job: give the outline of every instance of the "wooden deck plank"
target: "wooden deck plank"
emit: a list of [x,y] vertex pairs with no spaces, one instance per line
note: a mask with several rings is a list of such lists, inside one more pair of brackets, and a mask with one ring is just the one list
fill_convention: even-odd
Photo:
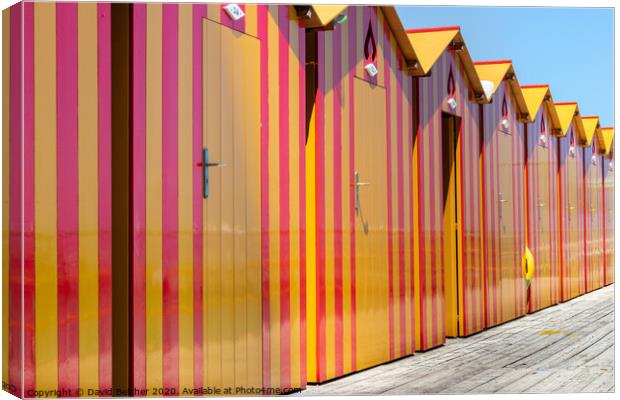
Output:
[[312,386],[296,395],[404,394],[508,393],[611,392],[614,388],[614,286],[610,285],[567,302],[550,307],[465,338],[448,339],[445,345],[401,360],[379,366],[320,385]]

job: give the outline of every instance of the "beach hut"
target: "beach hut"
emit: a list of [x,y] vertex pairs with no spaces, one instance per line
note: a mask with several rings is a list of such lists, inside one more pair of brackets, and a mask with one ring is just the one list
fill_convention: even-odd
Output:
[[583,126],[579,118],[579,108],[576,102],[555,103],[562,130],[566,135],[557,141],[559,190],[558,197],[559,204],[558,213],[558,220],[560,225],[559,252],[561,271],[560,277],[561,283],[561,300],[566,301],[585,293],[585,256],[583,242],[584,228],[584,199],[583,192],[584,188],[583,171],[583,148],[579,146],[579,138],[584,137]]
[[527,108],[511,60],[475,61],[475,67],[482,82],[489,82],[492,91],[489,103],[481,106],[483,134],[482,145],[482,176],[484,247],[484,283],[485,329],[526,314],[526,282],[522,275],[521,258],[525,250],[525,229],[524,162],[525,128],[523,123],[527,118]]
[[410,354],[414,351],[414,227],[412,140],[412,80],[407,74],[407,60],[412,50],[403,46],[404,31],[393,7],[364,7],[343,8],[335,24],[318,27],[298,8],[302,24],[311,24],[306,33],[306,51],[308,107],[308,134],[306,147],[307,273],[307,341],[308,381],[321,382]]
[[604,156],[603,161],[603,208],[604,212],[603,221],[603,232],[604,238],[603,242],[604,248],[604,284],[608,285],[614,282],[614,244],[615,240],[614,229],[614,216],[615,186],[613,157],[614,131],[614,127],[604,127],[599,130],[600,135],[599,142],[601,151]]
[[3,11],[3,222],[3,388],[18,397],[77,396],[78,386],[111,394],[112,385],[111,264],[111,125],[110,5],[101,3],[46,3],[20,2]]
[[416,297],[416,348],[425,350],[441,345],[447,336],[466,336],[484,328],[483,297],[482,219],[480,184],[480,138],[479,103],[486,100],[485,94],[459,28],[459,26],[434,28],[412,29],[406,32],[416,56],[416,61],[412,63],[414,98],[414,136],[413,159],[414,165],[413,186],[417,189],[414,207],[419,212],[414,217],[414,224],[417,228],[418,245],[415,279]]
[[604,157],[603,181],[604,219],[604,227],[603,231],[605,236],[604,241],[605,251],[604,249],[605,259],[605,286],[614,282],[614,230],[615,189],[614,168],[613,162],[614,158],[614,135],[615,131],[613,127],[604,127],[599,131],[602,134],[601,147]]
[[585,269],[586,293],[604,286],[603,244],[602,225],[603,220],[602,203],[602,158],[598,151],[597,132],[600,128],[598,116],[586,116],[581,118],[585,133],[584,142],[584,181],[585,233],[584,237],[586,258]]
[[561,126],[548,85],[530,85],[521,87],[528,111],[529,118],[525,128],[526,143],[525,156],[526,206],[527,212],[526,229],[527,245],[534,257],[534,275],[529,288],[528,312],[532,312],[557,303],[560,297],[558,238],[559,233],[557,220],[558,194],[556,137],[562,135]]
[[128,101],[131,106],[131,288],[131,364],[129,373],[134,391],[158,388],[160,394],[192,395],[187,388],[203,395],[205,388],[247,388],[268,395],[306,386],[305,357],[305,169],[305,34],[292,5],[131,4],[129,27],[131,79]]

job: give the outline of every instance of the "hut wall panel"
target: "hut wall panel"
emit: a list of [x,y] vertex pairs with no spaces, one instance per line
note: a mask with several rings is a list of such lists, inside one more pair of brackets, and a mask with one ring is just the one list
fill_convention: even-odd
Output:
[[[347,11],[347,22],[330,31],[318,32],[319,63],[318,68],[318,92],[307,145],[308,173],[308,380],[322,381],[413,353],[414,347],[412,195],[411,111],[412,101],[411,81],[399,68],[402,61],[395,41],[378,7],[350,7]],[[360,229],[355,212],[355,192],[353,187],[355,168],[362,160],[356,160],[356,143],[365,139],[354,134],[363,129],[355,127],[365,116],[356,116],[356,106],[362,99],[355,89],[361,79],[386,93],[385,109],[387,125],[379,140],[385,141],[385,165],[376,165],[379,170],[385,171],[386,196],[384,200],[388,221],[380,234],[379,245],[386,249],[388,262],[381,283],[385,283],[386,293],[367,293],[359,276],[369,272],[357,270],[364,267],[356,257],[360,241],[355,232]],[[372,328],[357,316],[369,315],[370,309],[363,309],[368,302],[385,302],[386,320],[373,322],[385,330],[386,353],[377,357],[371,355],[377,351],[364,345],[360,335]],[[377,46],[376,64],[380,73],[371,79],[364,69],[364,41],[370,24]],[[382,189],[372,186],[362,191]]]
[[[484,244],[485,274],[485,313],[486,327],[491,327],[526,314],[526,289],[521,270],[521,258],[525,249],[524,158],[524,125],[519,122],[514,98],[509,87],[504,81],[496,90],[492,103],[484,106],[483,113],[484,118],[483,169],[484,216],[485,236]],[[506,99],[507,113],[510,124],[507,133],[501,130],[503,99]],[[502,204],[502,216],[509,224],[503,223],[500,217],[499,191],[506,192],[501,195],[507,202]],[[500,174],[500,168],[505,168],[504,176]],[[507,262],[502,263],[502,252]]]
[[111,164],[110,97],[110,4],[40,3],[23,2],[4,11],[3,16],[8,34],[3,41],[5,54],[4,77],[10,81],[5,90],[3,138],[8,145],[5,151],[8,157],[3,169],[8,178],[3,205],[8,217],[7,257],[2,260],[8,270],[8,307],[3,310],[8,342],[6,380],[15,395],[35,397],[35,390],[63,390],[75,397],[79,388],[111,392],[111,227],[110,168]]
[[592,145],[584,150],[585,200],[585,207],[586,231],[585,237],[586,265],[586,292],[601,288],[604,284],[603,247],[602,222],[603,215],[602,211],[602,157],[596,154],[595,139],[593,139]]
[[[420,254],[418,274],[419,283],[419,313],[420,323],[416,330],[417,348],[424,350],[441,345],[445,340],[444,262],[442,249],[443,231],[442,192],[442,157],[440,141],[442,111],[462,117],[458,151],[461,164],[457,167],[460,183],[458,212],[461,226],[459,241],[459,309],[464,311],[459,317],[459,335],[467,335],[482,330],[484,326],[483,301],[482,226],[480,188],[480,149],[479,110],[477,105],[469,101],[470,95],[462,67],[452,51],[445,51],[432,69],[430,77],[420,78],[420,122],[414,152],[417,158],[418,169],[417,173],[418,201],[420,213],[418,226]],[[457,110],[451,111],[446,101],[448,97],[446,87],[451,69],[456,85]]]
[[[304,57],[305,37],[290,6],[240,5],[247,16],[233,23],[218,4],[135,4],[133,8],[133,206],[133,277],[134,353],[132,371],[135,389],[159,388],[166,393],[188,395],[187,391],[207,387],[247,386],[285,389],[305,387],[305,219],[303,201],[305,197],[304,116]],[[230,273],[224,259],[231,249],[216,246],[226,237],[210,234],[218,216],[208,213],[202,195],[202,169],[187,167],[202,162],[202,147],[206,132],[215,129],[216,120],[206,121],[203,110],[212,109],[202,99],[216,96],[215,89],[232,99],[233,88],[216,89],[220,68],[212,63],[208,74],[203,73],[203,24],[207,20],[225,27],[222,31],[233,36],[245,34],[261,41],[253,65],[239,60],[235,68],[260,68],[260,82],[254,82],[260,92],[260,130],[256,137],[243,138],[248,147],[248,173],[256,171],[257,182],[246,187],[248,198],[260,199],[259,230],[236,235],[234,240],[260,252],[260,264],[248,265],[245,279],[242,271],[235,271],[235,279],[218,280],[213,277]],[[232,187],[214,175],[212,190],[222,192],[221,205],[240,212]],[[234,341],[229,336],[233,322],[237,328]],[[222,168],[223,174],[229,174],[238,165]],[[225,304],[233,306],[230,313],[222,311]],[[213,95],[204,98],[203,88]],[[245,54],[232,57],[251,57]]]
[[[557,139],[551,135],[550,119],[547,114],[545,107],[540,107],[534,122],[528,125],[527,145],[528,201],[528,229],[529,247],[534,257],[535,272],[530,289],[530,300],[529,313],[559,302],[559,263],[557,251],[558,247],[557,210],[558,199],[557,190]],[[547,144],[543,146],[539,140],[543,125],[547,138]]]
[[571,138],[575,136],[572,125],[565,137],[558,140],[559,179],[560,183],[559,200],[559,220],[561,224],[561,247],[560,260],[562,268],[561,281],[562,301],[566,301],[584,293],[585,283],[584,277],[585,269],[583,238],[583,163],[583,150],[575,142],[574,146],[575,150],[574,156],[570,154]]
[[610,171],[610,163],[612,163],[612,159],[605,157],[603,160],[603,184],[604,206],[604,242],[605,248],[604,252],[605,258],[605,275],[604,284],[608,285],[614,282],[614,269],[615,263],[614,251],[615,239],[614,228],[615,190],[615,172],[612,167]]

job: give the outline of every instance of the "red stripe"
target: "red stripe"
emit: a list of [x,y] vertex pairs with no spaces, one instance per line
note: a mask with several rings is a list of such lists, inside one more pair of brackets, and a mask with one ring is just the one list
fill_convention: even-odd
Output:
[[574,105],[578,103],[576,102],[556,102],[553,104],[557,106],[560,105]]
[[[357,61],[356,52],[356,31],[357,21],[355,8],[348,7],[349,19],[348,43],[349,87],[348,93],[349,99],[349,148],[350,152],[349,165],[349,176],[354,177],[356,163],[355,156],[355,109],[354,94],[355,70]],[[356,238],[355,201],[355,190],[353,186],[349,187],[349,197],[350,201],[349,208],[350,238],[350,296],[351,306],[350,317],[351,337],[349,338],[351,351],[351,365],[353,371],[357,370],[357,345],[356,314]]]
[[132,268],[132,308],[133,318],[131,319],[132,355],[131,379],[133,388],[139,390],[146,390],[146,323],[145,319],[146,307],[146,209],[146,76],[146,4],[134,4],[132,12],[133,16],[132,27],[132,107],[132,201],[132,253],[133,257]]
[[[320,64],[318,68],[318,84],[315,107],[316,141],[315,161],[316,171],[315,191],[316,195],[316,218],[317,284],[317,301],[316,349],[317,371],[317,378],[320,382],[326,378],[326,363],[325,314],[326,310],[325,297],[325,261],[326,255],[325,232],[325,158],[324,105],[325,75],[323,68]],[[317,57],[320,61],[325,58],[324,39],[324,34],[319,32],[317,43]]]
[[392,140],[391,119],[391,83],[390,74],[391,70],[390,59],[390,54],[387,47],[384,43],[384,61],[385,65],[384,72],[384,82],[386,90],[386,143],[387,153],[386,160],[387,164],[386,169],[387,191],[387,232],[388,254],[388,280],[389,302],[389,355],[392,360],[395,355],[394,312],[394,299],[393,276],[394,272],[393,257],[393,230],[392,221],[393,217],[392,202],[392,159],[391,144]]
[[423,28],[408,29],[407,28],[406,33],[417,33],[430,32],[434,32],[452,30],[461,30],[460,26],[445,26],[443,27]]
[[[30,2],[23,3],[24,34],[24,78],[24,105],[23,127],[24,131],[23,172],[24,191],[23,210],[24,236],[23,294],[24,298],[23,309],[23,327],[24,331],[23,342],[23,393],[35,389],[35,276],[34,205],[34,44],[34,5]],[[21,15],[17,6],[11,9],[11,39],[20,37],[19,31],[12,31],[20,28]],[[13,378],[21,378],[21,371],[16,374],[12,367],[9,371],[9,381],[21,391],[22,386],[21,379],[16,383]],[[11,54],[11,61],[20,56],[18,49],[14,49],[12,43]],[[19,115],[10,117],[11,123],[19,121]],[[11,79],[11,85],[19,84],[19,80]],[[19,362],[9,365],[20,366]],[[19,341],[14,343],[21,343],[21,338],[15,338]],[[11,112],[18,111],[11,107]],[[21,359],[21,355],[17,354],[18,359]],[[10,71],[16,71],[12,66]],[[20,90],[16,86],[13,90]],[[18,170],[11,167],[11,171]]]
[[178,278],[178,4],[163,4],[162,9],[162,140],[162,256],[163,302],[163,383],[165,389],[178,388],[179,380]]
[[99,186],[98,199],[99,251],[98,255],[99,271],[99,388],[109,390],[112,386],[112,333],[111,250],[111,130],[111,69],[110,16],[111,8],[109,3],[101,3],[97,5],[98,13],[98,140],[99,153],[98,158],[98,176]]
[[[437,261],[436,250],[436,236],[435,232],[439,232],[440,241],[442,237],[442,231],[441,226],[436,226],[436,203],[435,198],[437,197],[434,178],[438,176],[435,167],[435,157],[441,154],[434,154],[440,150],[440,147],[435,147],[435,137],[440,137],[441,133],[441,121],[437,121],[437,118],[441,118],[441,115],[437,116],[430,111],[430,118],[429,125],[430,129],[428,146],[430,155],[429,160],[429,188],[431,200],[429,205],[430,211],[430,233],[429,237],[430,243],[430,248],[431,298],[431,320],[432,333],[430,341],[431,348],[436,344],[437,324],[437,293],[436,274],[438,269],[443,273],[443,265],[439,266]],[[435,97],[433,86],[441,86],[444,77],[441,68],[443,59],[436,63],[436,75],[431,78],[430,105],[434,107],[441,104],[441,99],[442,87],[438,88],[439,98]]]
[[[301,297],[300,302],[300,347],[301,351],[300,358],[300,382],[302,387],[306,386],[307,379],[306,342],[306,255],[306,155],[305,151],[306,137],[306,133],[305,118],[299,118],[299,173],[300,227],[300,242],[299,246],[300,250],[300,293]],[[299,60],[305,60],[306,49],[305,46],[305,29],[299,27]],[[305,115],[306,109],[306,98],[303,94],[303,90],[301,88],[299,98],[299,116]],[[305,82],[305,63],[299,62],[299,76],[300,82]]]
[[482,198],[481,197],[483,213],[482,227],[483,237],[482,257],[483,277],[483,327],[489,328],[488,289],[488,253],[487,255],[489,233],[487,226],[487,221],[488,217],[487,206],[489,202],[489,195],[486,189],[486,170],[492,168],[486,161],[486,154],[492,143],[487,144],[487,133],[490,129],[487,123],[484,105],[479,105],[479,120],[482,127],[481,134],[481,140],[482,150],[480,154],[482,166],[480,180],[481,178]]
[[280,165],[279,172],[279,181],[280,243],[280,363],[280,386],[284,388],[290,387],[291,375],[290,355],[291,351],[290,342],[290,331],[291,327],[290,314],[290,182],[289,153],[289,77],[288,40],[289,34],[288,7],[278,6],[278,14],[279,76],[279,161]]
[[58,389],[71,389],[79,386],[79,320],[78,267],[78,163],[77,78],[77,3],[60,3],[56,5],[57,101],[57,207],[58,307]]
[[[404,133],[403,128],[403,75],[399,72],[397,75],[396,102],[397,122],[397,154],[398,188],[398,202],[399,224],[398,229],[399,251],[399,283],[400,305],[400,356],[406,355],[406,320],[405,265],[405,230],[404,179],[404,156],[403,152],[407,150],[403,145],[403,137]],[[384,29],[388,29],[386,24]],[[409,82],[408,77],[405,81]]]
[[518,252],[518,235],[517,228],[518,222],[516,214],[518,194],[522,193],[517,186],[518,177],[514,175],[518,170],[519,161],[517,156],[519,147],[518,141],[514,144],[514,138],[518,138],[518,131],[515,121],[517,120],[512,101],[512,98],[504,87],[504,91],[507,101],[507,105],[509,112],[513,117],[510,122],[510,129],[512,134],[511,138],[512,142],[512,149],[511,154],[512,158],[511,167],[511,174],[512,178],[510,183],[512,190],[510,202],[512,211],[513,237],[512,249],[513,261],[513,271],[514,275],[513,282],[513,293],[514,313],[513,318],[519,314],[519,297],[518,283],[520,280],[520,272],[518,266],[520,266],[520,258]]
[[[200,168],[194,168],[193,181],[193,240],[194,312],[194,388],[203,388],[204,373],[203,360],[204,355],[203,338],[203,233],[202,172]],[[192,85],[193,98],[192,102],[193,130],[193,164],[196,165],[202,161],[202,135],[203,117],[202,86],[203,82],[202,69],[202,21],[207,15],[207,4],[193,4],[193,11],[192,50],[193,54],[192,67],[193,74]]]
[[[413,113],[417,114],[417,120],[419,124],[419,109],[412,109],[412,112],[407,112],[408,116],[409,126],[411,130],[411,134],[407,134],[409,141],[407,151],[408,156],[409,182],[409,219],[410,249],[409,253],[410,257],[410,263],[409,267],[410,271],[410,311],[411,353],[415,353],[415,296],[416,292],[415,283],[415,258],[416,256],[414,248],[415,243],[414,210],[414,187],[413,178],[414,174],[413,157],[414,135],[416,135],[418,127],[413,126]],[[409,86],[411,89],[409,100],[413,102],[419,107],[419,101],[418,92],[413,93],[413,86]]]
[[[427,233],[425,222],[425,188],[426,190],[425,181],[426,174],[422,172],[422,166],[426,171],[426,165],[424,157],[424,150],[426,130],[421,127],[429,127],[429,118],[428,114],[424,112],[421,101],[418,110],[417,145],[417,163],[415,172],[418,176],[418,204],[419,222],[417,227],[420,252],[419,272],[420,286],[420,300],[419,305],[420,325],[419,329],[420,333],[420,347],[422,350],[426,349],[426,337],[425,333],[426,327],[426,272],[426,262],[425,237]],[[427,98],[428,92],[428,85],[431,78],[417,78],[419,81],[419,90],[418,99]]]
[[[466,89],[459,70],[457,68],[457,76],[459,84],[459,104],[463,105],[461,114],[462,116],[458,129],[458,134],[459,138],[457,151],[460,153],[460,166],[455,161],[455,167],[460,176],[461,187],[460,194],[460,204],[456,204],[457,210],[455,211],[460,212],[459,220],[461,224],[460,235],[460,243],[458,243],[458,248],[462,256],[462,267],[458,268],[458,263],[451,267],[460,269],[462,285],[462,290],[458,290],[458,278],[456,282],[457,289],[460,299],[457,298],[457,310],[459,300],[462,300],[463,307],[462,311],[463,317],[463,324],[462,331],[466,335],[469,327],[470,311],[467,306],[468,298],[472,296],[472,290],[475,290],[469,282],[469,276],[468,269],[471,268],[469,253],[471,239],[467,236],[467,231],[471,229],[470,212],[475,211],[469,208],[475,206],[471,198],[471,191],[469,185],[465,183],[464,173],[466,168],[469,176],[475,172],[471,168],[470,158],[466,157],[467,149],[465,143],[465,135],[467,135],[469,140],[469,146],[471,149],[471,140],[472,134],[468,125],[470,121],[466,99],[463,94]],[[466,200],[466,196],[469,192],[469,199]],[[467,206],[468,212],[464,213]],[[462,125],[466,125],[464,130]]]
[[261,258],[262,280],[262,340],[263,362],[263,387],[270,387],[271,378],[270,373],[271,366],[270,353],[270,315],[269,266],[269,176],[268,159],[269,133],[268,70],[268,6],[260,5],[258,9],[258,35],[260,39],[260,51],[261,79],[260,83],[261,99],[261,211]]
[[599,118],[598,116],[581,116],[581,119],[592,119]]
[[[25,44],[22,41],[22,17],[24,9],[24,3],[18,3],[9,9],[10,26],[9,97],[2,100],[10,102],[9,115],[9,241],[9,352],[3,356],[8,358],[8,390],[16,396],[23,397],[22,378],[27,388],[33,388],[34,365],[29,347],[22,344],[22,328],[26,345],[32,342],[34,349],[34,319],[33,300],[34,282],[33,265],[34,257],[32,197],[33,176],[32,171],[34,160],[32,137],[33,133],[32,124],[33,118],[24,118],[24,126],[22,126],[22,108],[24,105],[26,115],[32,117],[33,106],[32,85],[32,57],[32,5],[25,2]],[[22,250],[24,250],[24,282],[22,287]],[[22,48],[26,49],[25,59],[29,62],[22,65]],[[26,75],[24,84],[25,98],[22,97],[23,69]],[[22,365],[22,348],[25,353],[25,363]],[[22,248],[22,228],[24,233],[24,248]],[[22,178],[24,195],[22,211]],[[24,128],[24,143],[22,144],[22,127]],[[24,366],[29,373],[23,376]],[[22,308],[22,292],[25,296]],[[22,145],[25,152],[22,157]],[[24,218],[22,227],[22,212]],[[22,175],[22,161],[24,170]]]
[[537,88],[548,87],[550,86],[547,84],[535,84],[533,85],[523,85],[522,84],[521,89],[533,88]]
[[343,224],[342,187],[342,86],[342,30],[338,29],[333,32],[333,79],[334,85],[333,116],[333,172],[334,214],[334,271],[335,291],[334,296],[335,320],[335,373],[339,376],[344,373],[343,348],[344,343],[343,328],[343,236],[342,226]]
[[502,60],[498,60],[478,61],[474,61],[473,64],[476,65],[483,65],[502,64],[511,64],[512,62],[512,60],[506,59]]

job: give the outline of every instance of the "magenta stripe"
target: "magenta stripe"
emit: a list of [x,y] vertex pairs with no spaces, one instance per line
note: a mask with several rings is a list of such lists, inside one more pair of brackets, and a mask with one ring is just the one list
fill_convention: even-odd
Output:
[[145,319],[146,307],[146,200],[146,35],[146,4],[134,4],[133,8],[132,35],[133,44],[132,49],[132,151],[132,233],[133,237],[132,244],[133,265],[132,286],[132,303],[133,317],[131,322],[132,326],[132,365],[131,379],[133,388],[143,390],[147,389],[146,376],[146,323]]
[[[392,171],[392,165],[391,138],[392,134],[391,123],[391,110],[392,106],[391,102],[390,55],[388,48],[385,44],[383,45],[385,66],[384,71],[384,82],[386,89],[386,104],[385,109],[386,117],[386,145],[387,153],[386,160],[387,164],[386,169],[387,193],[387,232],[388,254],[388,266],[389,314],[389,355],[392,360],[395,355],[394,350],[395,342],[394,323],[394,296],[393,279],[394,273],[393,250],[393,229],[392,222],[393,218],[392,201],[392,181],[391,177]],[[374,34],[378,34],[373,25]]]
[[178,4],[163,4],[162,9],[162,148],[162,266],[163,290],[163,379],[164,389],[178,388],[179,380],[179,367],[178,290]]
[[430,96],[428,88],[430,84],[430,78],[419,78],[419,97],[420,101],[419,121],[417,137],[417,154],[418,158],[417,167],[415,172],[418,176],[418,209],[419,215],[418,234],[420,253],[419,273],[420,281],[420,347],[422,350],[426,349],[426,331],[427,327],[426,298],[426,277],[427,271],[426,264],[427,260],[426,243],[426,237],[428,234],[425,215],[426,209],[426,203],[425,199],[426,191],[426,174],[421,172],[427,169],[426,161],[424,155],[427,130],[421,127],[429,127],[429,116],[427,113],[428,103],[422,103],[421,99],[425,99]]
[[99,267],[99,385],[101,389],[112,389],[112,330],[111,299],[112,295],[111,288],[111,173],[111,47],[110,15],[111,8],[109,3],[101,3],[97,5],[98,13],[98,145],[99,149],[98,160],[98,179],[99,183],[98,200],[99,248],[98,259]]
[[261,40],[260,51],[261,79],[260,77],[261,103],[261,217],[261,259],[262,281],[262,340],[263,362],[263,387],[270,387],[270,374],[271,364],[270,355],[271,351],[270,336],[270,324],[269,259],[270,255],[269,250],[269,170],[268,166],[269,124],[268,81],[268,24],[268,5],[258,5],[258,35]]
[[342,29],[337,29],[332,33],[333,47],[333,85],[334,89],[333,108],[333,166],[334,220],[334,287],[335,317],[334,321],[335,327],[335,373],[340,377],[344,372],[343,348],[344,344],[343,327],[343,236],[342,227],[343,223],[342,188],[342,97],[342,82],[344,78],[342,74]]
[[[410,271],[410,315],[411,347],[411,352],[415,353],[415,297],[417,288],[415,288],[415,258],[417,255],[414,250],[415,238],[415,234],[416,230],[414,226],[414,192],[414,186],[413,177],[417,170],[413,165],[413,151],[414,145],[413,138],[417,133],[417,127],[413,125],[413,114],[418,111],[414,108],[409,108],[413,111],[407,113],[408,117],[408,125],[411,132],[409,135],[407,132],[408,142],[407,155],[409,174],[409,226],[408,230],[410,235],[410,242],[409,240],[410,249],[409,253],[410,259],[410,263],[409,267]],[[415,100],[419,108],[419,101],[416,100],[417,92],[413,93],[412,86],[406,86],[412,91],[407,93],[408,101],[408,107],[412,107]],[[417,120],[419,124],[419,114]]]
[[288,39],[289,35],[288,6],[278,6],[278,43],[279,91],[278,95],[279,101],[279,124],[278,128],[279,134],[279,187],[280,239],[280,348],[280,384],[282,388],[290,387],[291,375],[290,355],[291,347],[290,331],[291,327],[290,314],[290,183],[289,152],[289,78]]
[[[356,51],[356,29],[357,25],[356,10],[353,6],[348,8],[349,15],[348,57],[349,70],[348,72],[349,82],[349,88],[348,92],[349,100],[349,147],[350,151],[349,166],[349,177],[354,176],[356,162],[355,157],[355,108],[354,97],[355,69],[357,60]],[[350,342],[352,370],[357,370],[357,350],[356,309],[356,259],[355,255],[356,251],[355,204],[355,190],[353,186],[349,187],[349,197],[350,201],[349,208],[350,238],[350,289],[351,313],[350,317],[351,337],[347,339]]]
[[[399,300],[400,304],[399,308],[400,314],[400,356],[406,355],[406,312],[405,308],[406,304],[405,281],[405,246],[404,223],[404,156],[403,152],[408,150],[403,147],[403,80],[403,74],[399,71],[397,72],[396,101],[397,146],[397,163],[398,185],[398,235],[399,269]],[[388,27],[385,24],[386,36],[389,39]],[[406,82],[410,83],[408,77]],[[388,40],[389,46],[391,46]]]
[[79,385],[79,363],[78,266],[78,163],[77,78],[77,3],[58,3],[56,7],[57,97],[57,198],[58,296],[58,389],[74,388]]
[[[307,379],[306,350],[306,278],[306,156],[305,149],[306,137],[305,118],[299,118],[299,197],[300,205],[299,214],[300,233],[299,242],[300,278],[300,347],[302,350],[300,356],[300,382],[302,387],[306,386]],[[304,28],[298,26],[299,40],[299,54],[300,60],[305,60],[306,49],[305,46],[305,36],[306,32]],[[301,89],[299,95],[299,115],[305,115],[306,105],[305,90]],[[305,82],[305,64],[301,62],[298,64],[300,82]]]
[[[34,262],[35,252],[34,231],[35,227],[34,220],[34,119],[34,4],[26,1],[23,5],[24,30],[23,34],[24,46],[24,80],[24,114],[23,118],[24,138],[23,174],[24,188],[23,212],[24,234],[24,260],[23,271],[24,275],[23,290],[24,302],[23,306],[24,318],[23,322],[24,332],[23,389],[26,393],[35,388],[35,274],[35,267]],[[19,27],[21,16],[17,7],[11,9],[11,38],[20,38]],[[9,381],[21,389],[21,382],[14,383],[9,369]],[[11,116],[10,121],[16,121],[20,118]],[[15,49],[11,48],[11,59],[12,61]],[[20,81],[11,79],[12,85]],[[16,56],[21,55],[18,50]],[[13,28],[18,29],[14,33]]]
[[441,92],[438,92],[439,98],[435,95],[435,90],[442,90],[442,87],[437,88],[443,77],[443,72],[440,68],[443,61],[440,59],[434,68],[434,76],[431,76],[429,99],[431,108],[429,111],[430,115],[429,128],[429,142],[428,146],[429,152],[429,182],[430,202],[429,206],[430,210],[429,224],[430,256],[431,292],[431,319],[432,335],[429,342],[430,346],[436,346],[436,341],[437,319],[444,317],[437,315],[436,273],[439,268],[442,273],[442,268],[438,264],[435,251],[437,235],[441,241],[443,228],[436,226],[436,205],[438,196],[436,192],[435,183],[438,172],[435,167],[435,157],[442,155],[436,154],[441,149],[435,146],[435,137],[440,137],[441,133],[441,117],[440,113],[434,113],[435,105],[440,104]]
[[[194,388],[203,388],[203,359],[204,355],[203,338],[203,233],[202,172],[200,168],[194,168],[193,179],[193,236],[194,316]],[[202,21],[207,15],[207,4],[194,4],[192,19],[192,94],[193,98],[192,102],[193,156],[193,164],[196,165],[202,162],[202,150],[203,146],[202,139],[203,113],[202,90],[203,79],[202,70]]]
[[[518,194],[523,193],[518,187],[518,180],[517,175],[519,171],[518,168],[519,162],[517,158],[519,143],[515,143],[515,138],[519,138],[518,131],[515,122],[517,118],[514,112],[514,107],[512,99],[504,90],[510,121],[510,125],[512,145],[511,154],[512,159],[511,168],[511,175],[512,179],[510,183],[512,190],[510,202],[512,213],[513,235],[512,248],[513,270],[514,277],[513,280],[513,294],[514,298],[513,317],[516,318],[519,314],[520,297],[518,287],[518,283],[522,278],[518,266],[520,266],[520,256],[518,244],[518,233],[517,228],[519,221],[516,216],[516,209],[518,206]],[[504,89],[506,84],[504,84]]]
[[[316,175],[315,180],[316,212],[316,264],[317,277],[316,283],[317,299],[316,310],[317,316],[316,331],[316,359],[317,379],[321,381],[326,378],[326,363],[325,350],[326,346],[325,329],[325,316],[326,309],[325,294],[326,241],[325,236],[326,231],[325,214],[325,124],[324,105],[325,75],[324,70],[319,64],[318,69],[318,85],[315,104],[316,147],[315,156]],[[322,61],[325,56],[324,34],[319,33],[317,42],[317,58]]]
[[[9,391],[18,397],[23,397],[22,379],[25,379],[26,387],[31,388],[30,374],[23,376],[24,367],[31,368],[35,367],[28,351],[29,346],[25,346],[25,366],[22,362],[22,329],[25,330],[25,339],[34,343],[33,330],[35,325],[24,325],[34,321],[29,318],[22,319],[22,314],[34,317],[34,313],[29,313],[34,282],[32,271],[34,253],[32,247],[33,221],[30,214],[33,199],[25,196],[32,194],[31,188],[33,184],[31,167],[34,161],[32,150],[32,119],[25,118],[24,133],[24,153],[30,157],[22,158],[22,102],[24,101],[28,115],[32,117],[32,93],[27,89],[32,88],[32,80],[26,82],[25,100],[22,96],[23,69],[25,68],[26,80],[31,79],[32,66],[22,64],[22,17],[25,3],[18,3],[9,9],[10,26],[9,63],[10,76],[9,85],[9,98],[2,100],[10,102],[9,114],[9,235],[9,354],[3,355],[8,358]],[[32,5],[26,11],[26,27],[31,28]],[[24,250],[24,282],[22,287],[22,250]],[[24,209],[22,210],[22,179],[24,179]],[[31,37],[27,29],[25,45],[30,44]],[[26,47],[26,58],[31,55],[32,47]],[[26,311],[22,306],[22,292],[25,296]],[[22,232],[26,233],[23,241],[26,248],[22,248]],[[24,175],[22,178],[22,161],[24,165]],[[22,211],[24,214],[24,226],[22,226]]]

